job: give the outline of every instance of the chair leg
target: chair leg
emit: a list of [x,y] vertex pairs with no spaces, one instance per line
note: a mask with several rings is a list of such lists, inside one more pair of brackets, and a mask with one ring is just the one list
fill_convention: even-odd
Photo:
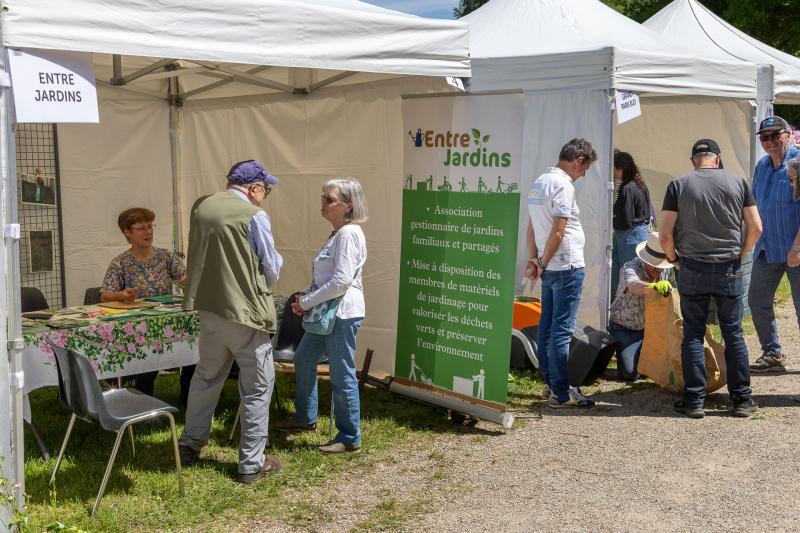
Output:
[[62,459],[76,419],[77,418],[75,414],[73,414],[70,419],[63,442],[58,455],[55,466],[50,478],[49,485],[53,484],[58,470],[60,466]]
[[169,420],[173,443],[174,452],[176,464],[176,470],[178,474],[179,484],[179,493],[182,498],[184,495],[184,485],[178,445],[178,441],[177,436],[174,418],[171,413],[165,413]]
[[135,448],[134,433],[133,426],[132,424],[128,426],[128,427],[131,443],[132,458],[135,459],[136,455]]
[[32,419],[29,421],[25,421],[25,424],[31,432],[40,450],[45,461],[49,461],[50,458],[49,451],[37,427]]
[[234,440],[235,432],[239,423],[240,418],[241,414],[241,400],[240,400],[230,433],[229,440],[231,444]]
[[102,480],[100,488],[91,512],[91,516],[94,516],[96,510],[103,495],[115,461],[116,456],[126,429],[126,427],[122,427],[117,433],[113,449]]
[[333,438],[333,433],[335,416],[334,409],[333,393],[332,392],[330,409],[329,426],[329,438]]

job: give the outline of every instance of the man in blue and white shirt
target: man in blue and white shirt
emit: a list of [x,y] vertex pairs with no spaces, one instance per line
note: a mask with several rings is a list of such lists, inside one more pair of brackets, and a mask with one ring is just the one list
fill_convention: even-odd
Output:
[[787,173],[786,162],[800,155],[800,150],[792,146],[788,122],[780,117],[774,116],[761,121],[758,133],[761,144],[766,154],[755,167],[752,185],[752,190],[763,224],[763,232],[754,249],[752,274],[748,297],[754,324],[762,349],[762,354],[749,368],[754,372],[786,372],[787,358],[782,350],[773,307],[776,290],[785,273],[791,286],[796,315],[800,321],[800,201],[795,200]]

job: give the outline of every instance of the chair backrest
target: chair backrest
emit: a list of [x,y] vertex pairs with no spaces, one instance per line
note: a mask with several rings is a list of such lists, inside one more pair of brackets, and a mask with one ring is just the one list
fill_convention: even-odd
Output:
[[291,295],[284,306],[276,335],[273,344],[273,360],[281,362],[289,362],[293,361],[294,354],[305,332],[302,326],[302,317],[294,314],[291,308],[291,302],[295,302],[295,296],[302,293],[297,292]]
[[84,419],[99,419],[101,410],[104,410],[104,398],[95,372],[88,358],[74,351],[53,346],[56,360],[59,378],[59,396],[63,404],[78,417]]
[[22,313],[41,310],[49,308],[48,302],[42,292],[38,289],[34,287],[20,287]]
[[92,305],[101,303],[100,291],[101,287],[92,287],[86,289],[85,294],[83,305]]

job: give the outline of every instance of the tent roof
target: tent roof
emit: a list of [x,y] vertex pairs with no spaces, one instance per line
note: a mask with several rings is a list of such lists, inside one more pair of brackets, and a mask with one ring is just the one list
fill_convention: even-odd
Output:
[[678,41],[706,57],[712,57],[730,60],[746,61],[760,65],[772,65],[774,69],[774,95],[777,100],[794,103],[800,102],[800,59],[764,44],[732,26],[695,0],[675,0],[644,22],[645,26],[668,38]]
[[222,2],[198,2],[190,0],[116,0],[110,3],[91,0],[70,0],[67,7],[63,0],[18,0],[3,7],[3,44],[8,47],[52,49],[221,63],[368,72],[401,75],[470,76],[467,24],[457,21],[434,20],[396,12],[354,0],[226,0]]
[[516,87],[531,91],[576,90],[607,88],[675,94],[692,94],[741,97],[755,97],[756,65],[734,60],[698,59],[696,54],[629,19],[597,0],[493,0],[460,20],[469,22],[473,73],[471,88],[478,90]]

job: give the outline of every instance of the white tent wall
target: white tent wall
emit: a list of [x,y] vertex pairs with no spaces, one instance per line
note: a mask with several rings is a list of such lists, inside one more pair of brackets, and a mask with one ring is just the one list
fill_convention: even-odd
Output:
[[128,207],[147,207],[156,213],[155,246],[172,249],[173,212],[169,127],[169,106],[165,100],[142,96],[123,89],[98,87],[100,124],[63,124],[58,126],[59,154],[63,219],[64,262],[66,283],[66,300],[68,306],[83,304],[85,288],[100,286],[111,259],[129,247],[117,224],[117,215]]
[[273,95],[187,101],[183,105],[182,170],[179,177],[185,229],[192,203],[200,196],[218,191],[224,186],[226,173],[233,162],[249,158],[257,158],[281,180],[263,206],[270,215],[277,246],[285,262],[275,291],[286,295],[309,286],[311,262],[330,231],[330,225],[319,215],[321,187],[327,180],[340,176],[353,176],[360,180],[366,192],[370,218],[363,226],[367,240],[369,258],[363,270],[367,311],[364,325],[359,333],[357,354],[360,362],[367,347],[376,350],[372,368],[377,372],[393,373],[396,328],[399,268],[401,202],[403,178],[403,149],[406,133],[402,130],[401,95],[452,90],[442,79],[417,77],[392,80],[344,88],[325,89],[307,96]]
[[[590,141],[598,154],[598,161],[592,165],[586,175],[575,182],[576,193],[581,222],[586,236],[585,257],[585,279],[578,319],[596,328],[605,329],[604,319],[607,299],[604,282],[608,268],[605,244],[610,242],[609,223],[609,194],[611,139],[611,107],[606,90],[525,94],[525,120],[523,146],[523,161],[517,265],[517,293],[523,292],[523,278],[528,257],[526,242],[526,234],[528,223],[527,195],[533,182],[546,168],[557,163],[561,147],[572,138],[583,137]],[[540,294],[538,284],[534,294]]]
[[745,100],[708,97],[660,96],[642,96],[642,116],[615,127],[615,147],[632,154],[647,184],[656,213],[660,215],[661,208],[666,188],[671,180],[688,172],[692,167],[690,159],[691,148],[694,142],[701,138],[714,138],[720,145],[724,167],[735,174],[749,179],[751,104]]

